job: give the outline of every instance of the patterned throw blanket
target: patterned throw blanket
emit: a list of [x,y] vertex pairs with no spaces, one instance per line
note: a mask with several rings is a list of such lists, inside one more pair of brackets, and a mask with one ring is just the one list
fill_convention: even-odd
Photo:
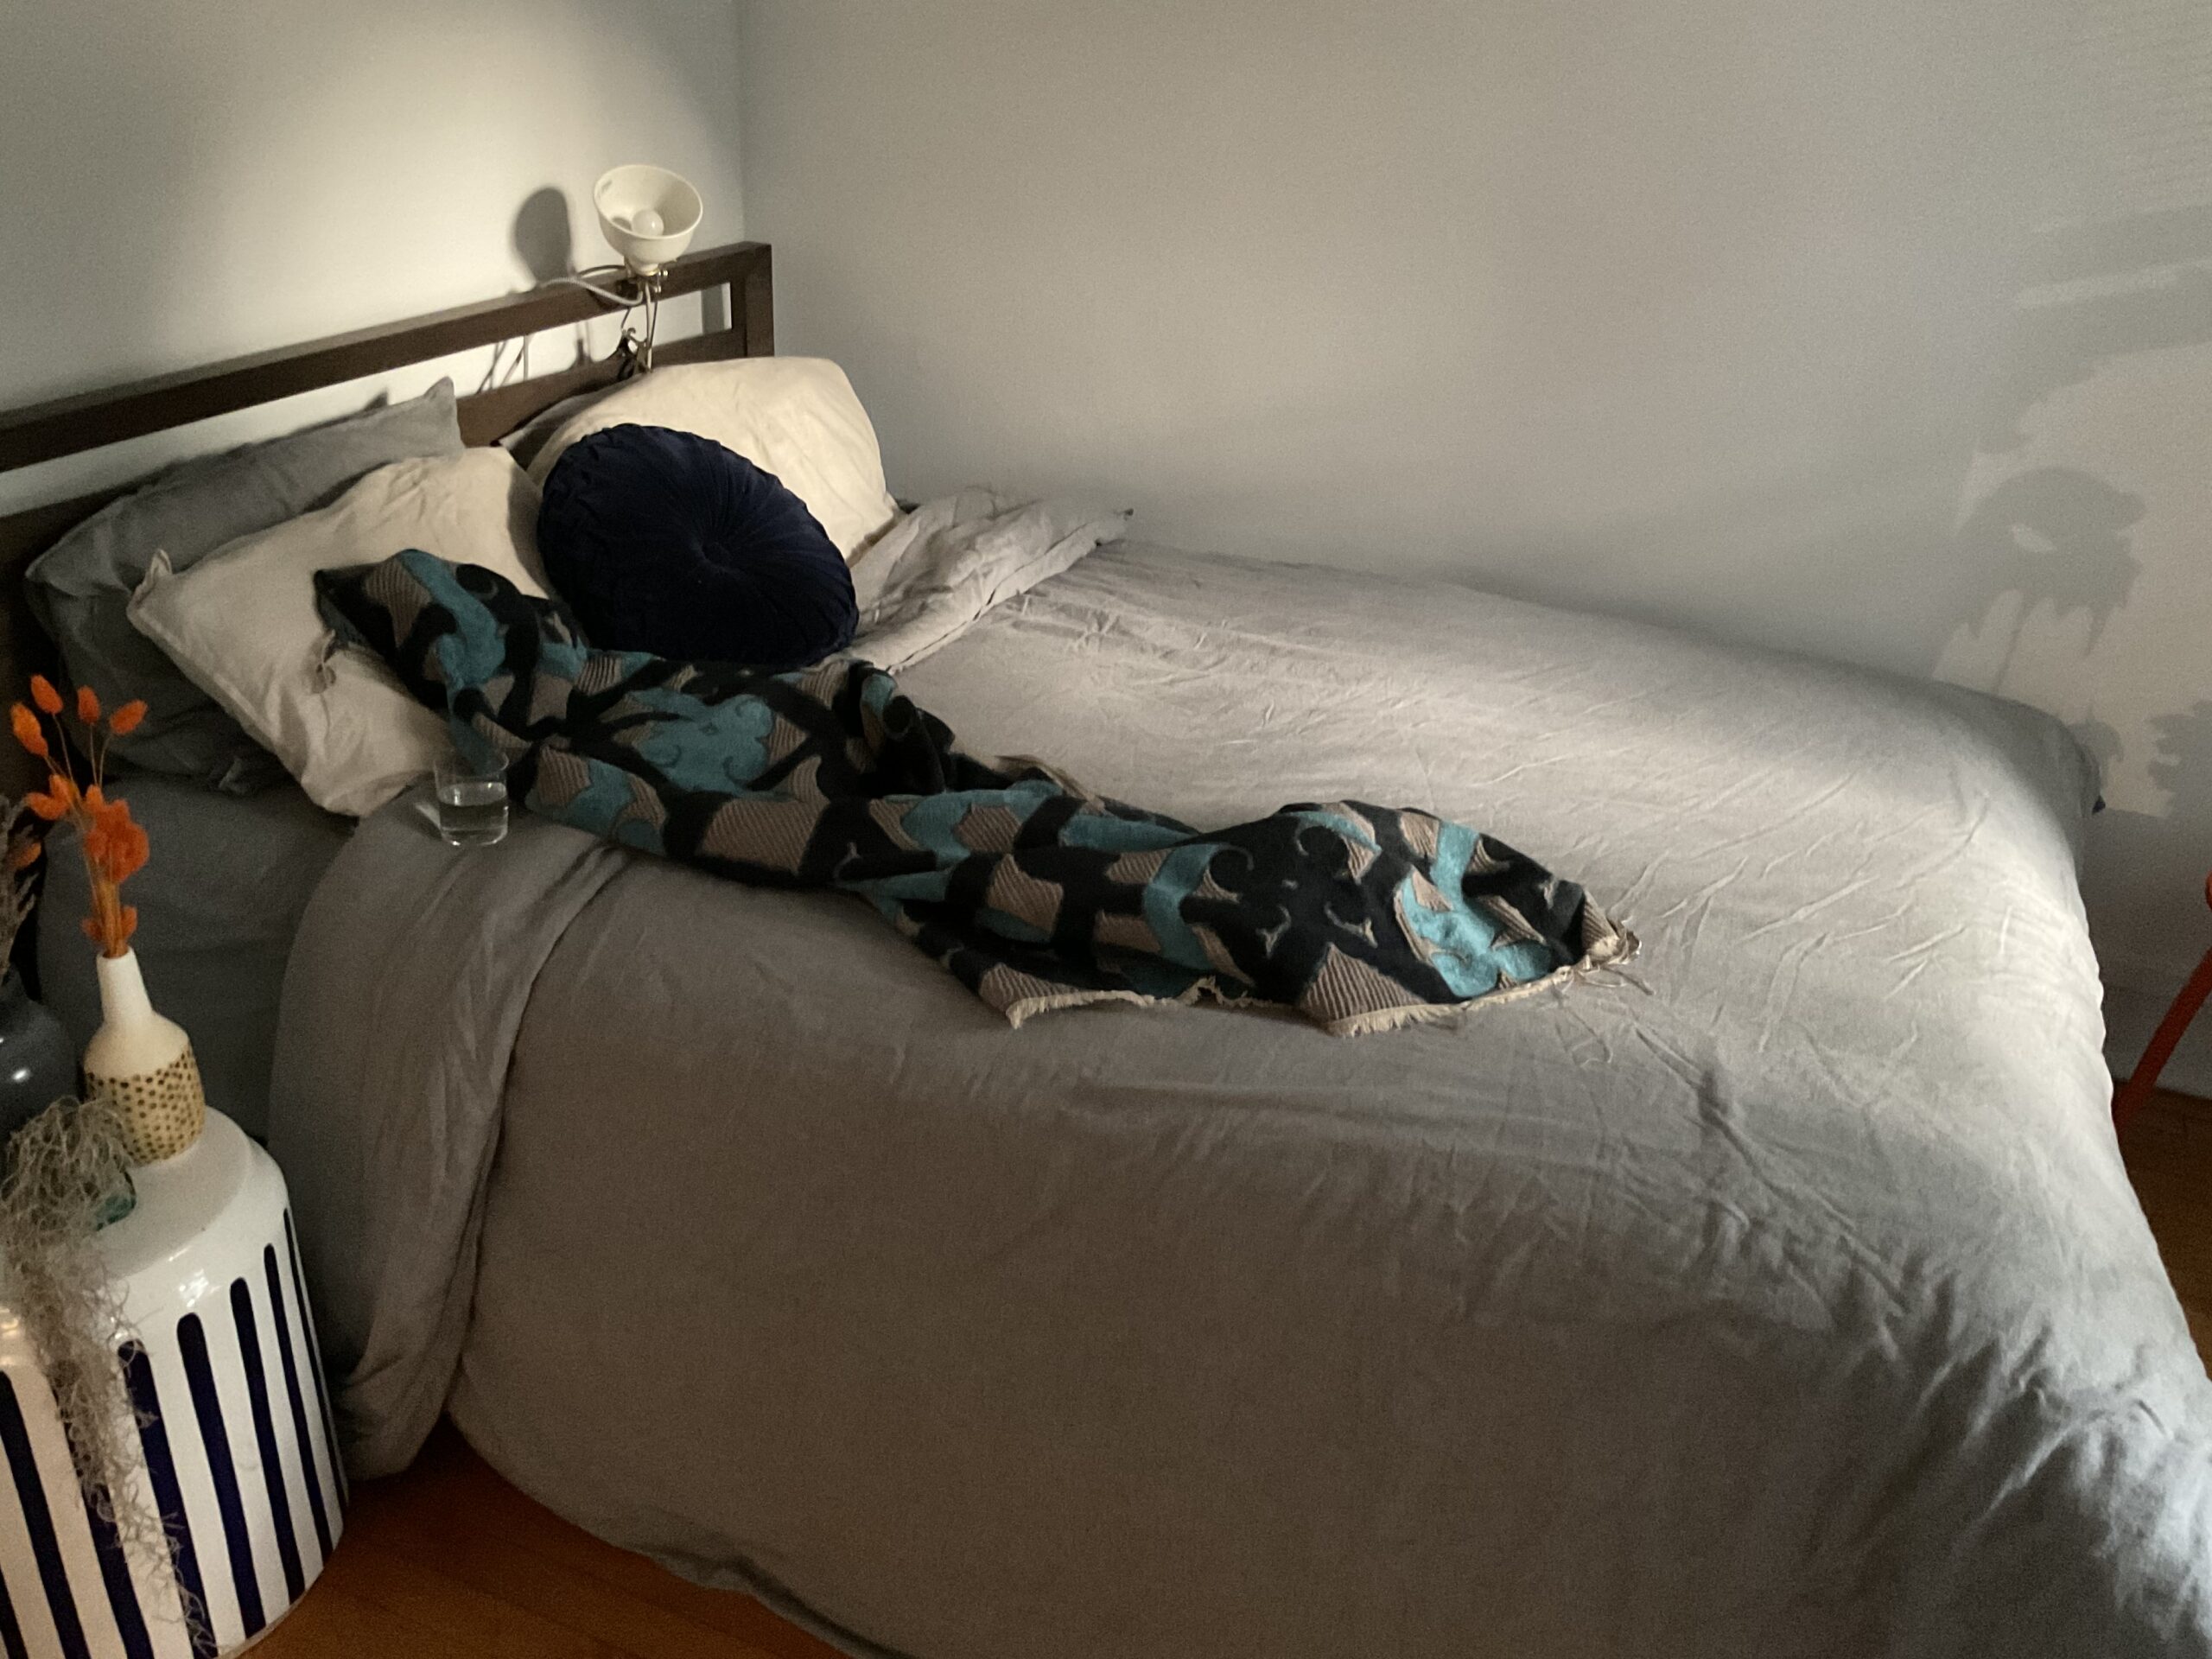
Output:
[[324,610],[344,636],[381,654],[416,697],[444,714],[463,753],[505,758],[511,796],[550,818],[742,882],[855,893],[1015,1026],[1032,1013],[1108,1000],[1280,1003],[1338,1034],[1387,1028],[1624,960],[1635,943],[1572,884],[1478,832],[1421,811],[1351,803],[1292,806],[1228,830],[1208,832],[1090,793],[1043,763],[965,754],[944,724],[912,704],[887,673],[855,661],[784,673],[592,649],[558,603],[526,597],[494,573],[409,550],[376,565],[318,575]]

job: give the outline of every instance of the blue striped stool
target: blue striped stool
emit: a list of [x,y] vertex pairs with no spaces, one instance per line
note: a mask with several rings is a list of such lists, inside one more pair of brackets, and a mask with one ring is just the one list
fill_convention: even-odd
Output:
[[139,1500],[162,1516],[173,1578],[129,1560],[111,1523],[101,1520],[79,1489],[55,1405],[17,1319],[0,1307],[0,1442],[16,1502],[0,1504],[0,1653],[7,1659],[208,1659],[249,1645],[296,1603],[319,1573],[342,1529],[346,1492],[280,1171],[228,1118],[210,1111],[202,1140],[177,1157],[134,1171],[137,1207],[99,1236],[111,1273],[126,1287],[118,1355],[139,1417]]

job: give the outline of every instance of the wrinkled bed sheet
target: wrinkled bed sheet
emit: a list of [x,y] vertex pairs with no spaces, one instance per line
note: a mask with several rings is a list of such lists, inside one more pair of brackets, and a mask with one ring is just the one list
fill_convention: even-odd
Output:
[[1632,976],[1358,1043],[1263,1014],[1108,1007],[1011,1029],[851,899],[736,887],[533,821],[490,854],[446,849],[404,803],[365,823],[317,893],[289,969],[274,1111],[361,1472],[402,1464],[445,1402],[498,1468],[569,1516],[699,1578],[760,1590],[856,1651],[950,1659],[1169,1656],[2212,1654],[2212,1395],[2113,1145],[2095,973],[2074,879],[2088,771],[2057,725],[2011,704],[1428,585],[1116,546],[995,606],[901,680],[979,747],[1046,756],[1102,789],[1207,825],[1301,799],[1398,800],[1481,823],[1599,894],[1645,942]]

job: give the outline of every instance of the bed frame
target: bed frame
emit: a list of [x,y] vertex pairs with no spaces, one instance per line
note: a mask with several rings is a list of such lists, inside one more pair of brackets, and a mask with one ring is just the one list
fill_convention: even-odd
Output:
[[[573,284],[548,284],[531,290],[155,378],[0,412],[0,474],[594,318],[620,308]],[[663,298],[706,294],[709,326],[699,336],[657,346],[655,361],[666,365],[774,353],[772,265],[767,244],[741,243],[689,253],[665,267]],[[34,557],[94,512],[143,480],[0,516],[0,705],[24,696],[29,674],[53,671],[57,654],[24,602],[23,570]],[[459,397],[462,437],[472,445],[489,444],[567,397],[613,383],[624,365],[613,357],[580,359],[563,370]],[[0,792],[17,795],[43,775],[10,744],[0,748]]]

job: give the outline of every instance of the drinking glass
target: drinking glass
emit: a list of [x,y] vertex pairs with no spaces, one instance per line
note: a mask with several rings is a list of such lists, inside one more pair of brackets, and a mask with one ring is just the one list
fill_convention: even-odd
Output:
[[438,825],[444,840],[455,847],[482,847],[499,843],[508,831],[509,807],[504,762],[497,758],[484,761],[473,760],[456,753],[440,760],[435,766],[435,788]]

